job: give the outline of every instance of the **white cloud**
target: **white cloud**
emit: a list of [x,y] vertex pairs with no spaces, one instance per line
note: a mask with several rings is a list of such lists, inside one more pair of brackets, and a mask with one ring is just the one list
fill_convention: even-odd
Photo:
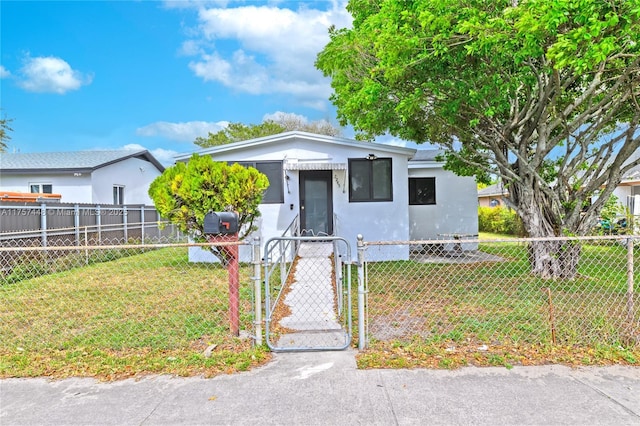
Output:
[[143,150],[148,150],[159,162],[165,166],[172,165],[175,161],[174,157],[179,154],[177,151],[163,149],[163,148],[152,149],[148,149],[141,145],[137,144],[128,144],[122,147],[122,149],[127,150],[132,150],[136,151]]
[[298,121],[301,123],[308,123],[309,119],[305,116],[299,114],[282,112],[283,111],[277,111],[273,113],[263,115],[263,121],[271,120],[274,121],[281,121],[285,120],[294,121]]
[[6,78],[10,76],[11,74],[4,66],[0,65],[0,79],[2,78]]
[[48,57],[27,57],[25,64],[21,70],[22,74],[22,78],[19,85],[28,91],[63,94],[69,91],[78,89],[83,85],[91,84],[92,76],[84,74],[71,68],[67,62],[59,58],[50,56]]
[[[351,17],[346,10],[344,1],[334,2],[329,10],[320,10],[302,6],[295,10],[266,5],[261,7],[252,5],[228,8],[218,6],[210,8],[204,6],[199,9],[199,38],[188,40],[183,43],[181,53],[199,57],[188,64],[194,73],[206,81],[215,81],[234,89],[253,94],[280,93],[293,95],[307,105],[318,108],[326,107],[331,91],[329,82],[314,66],[317,54],[329,42],[328,27],[334,25],[339,28],[350,25]],[[232,51],[224,51],[224,45],[234,44]]]
[[226,127],[230,123],[226,121],[212,122],[196,121],[176,123],[159,121],[137,129],[136,130],[136,135],[149,137],[154,136],[161,136],[172,140],[184,142],[193,142],[196,137],[206,137],[209,132],[215,133]]

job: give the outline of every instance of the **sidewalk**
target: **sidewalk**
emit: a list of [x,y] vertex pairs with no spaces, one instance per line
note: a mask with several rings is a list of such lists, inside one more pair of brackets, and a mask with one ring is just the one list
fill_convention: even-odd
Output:
[[499,368],[466,368],[454,371],[432,370],[357,370],[353,350],[333,352],[277,353],[269,364],[249,372],[206,379],[159,376],[101,384],[91,379],[71,379],[56,381],[41,379],[9,379],[0,381],[0,425],[199,425],[238,424],[327,425],[398,425],[437,424],[535,425],[560,424],[583,425],[640,425],[640,368],[620,367],[570,369],[562,366]]

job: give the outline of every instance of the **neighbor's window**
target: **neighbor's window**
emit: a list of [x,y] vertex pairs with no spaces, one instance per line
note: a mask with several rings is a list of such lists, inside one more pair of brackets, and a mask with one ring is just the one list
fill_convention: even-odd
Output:
[[124,204],[124,186],[120,185],[114,185],[113,188],[113,204],[119,205]]
[[425,178],[409,178],[409,205],[436,205],[436,192],[435,177],[427,177]]
[[237,162],[239,164],[246,167],[253,167],[262,173],[266,175],[269,181],[269,185],[263,195],[262,202],[264,204],[284,203],[283,178],[283,161],[256,161],[254,162]]
[[52,192],[52,184],[37,183],[33,183],[29,185],[30,187],[30,192],[33,193],[44,193],[51,194]]
[[393,201],[392,184],[392,162],[391,158],[378,158],[373,160],[363,159],[349,159],[349,202],[368,202]]

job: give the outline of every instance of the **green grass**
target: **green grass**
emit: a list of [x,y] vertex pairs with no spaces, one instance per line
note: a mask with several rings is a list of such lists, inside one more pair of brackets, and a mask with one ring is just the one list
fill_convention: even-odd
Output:
[[[189,374],[213,375],[222,372],[241,370],[264,361],[269,356],[263,348],[253,348],[250,341],[231,337],[229,332],[227,271],[218,265],[188,263],[186,248],[166,248],[148,252],[116,257],[112,261],[80,265],[44,275],[7,282],[0,286],[0,377],[89,375],[108,379],[148,373]],[[241,266],[240,329],[252,330],[250,266]],[[206,359],[202,353],[211,344],[218,345],[212,357]]]

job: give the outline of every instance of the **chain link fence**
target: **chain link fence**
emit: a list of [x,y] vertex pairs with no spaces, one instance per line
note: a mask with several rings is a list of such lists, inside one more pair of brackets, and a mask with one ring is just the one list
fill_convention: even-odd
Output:
[[[176,372],[166,366],[166,359],[189,363],[197,369],[209,364],[202,356],[212,349],[230,354],[220,364],[257,362],[251,348],[262,344],[264,299],[257,295],[269,274],[267,290],[272,301],[282,298],[291,310],[283,313],[270,304],[272,344],[282,346],[280,339],[297,327],[284,319],[298,311],[307,322],[311,307],[323,315],[326,309],[317,302],[324,297],[348,334],[353,319],[360,347],[375,348],[378,343],[427,342],[477,345],[546,344],[593,346],[601,344],[640,347],[640,241],[635,237],[589,237],[543,241],[552,245],[562,241],[576,260],[563,263],[576,271],[565,271],[556,278],[543,278],[532,272],[531,249],[538,240],[526,239],[484,240],[457,238],[446,240],[399,242],[359,242],[357,268],[345,269],[336,261],[342,253],[319,256],[329,262],[321,270],[314,265],[304,277],[292,254],[283,261],[261,259],[260,241],[212,241],[207,244],[192,244],[173,234],[150,243],[133,243],[120,237],[105,245],[77,244],[40,246],[30,238],[14,238],[0,248],[0,375],[47,375],[63,371],[93,375],[108,367],[121,372],[131,368],[146,372]],[[230,299],[232,285],[227,259],[216,262],[231,247],[239,247],[237,301]],[[314,282],[326,278],[333,288],[327,297],[299,292],[308,280]],[[357,275],[358,287],[350,293],[337,284]],[[88,358],[94,360],[93,368],[81,366]],[[354,306],[353,318],[346,308],[351,300]],[[130,367],[140,360],[147,360],[143,366]],[[153,354],[162,354],[158,367]],[[250,354],[239,361],[238,354]]]
[[[404,242],[364,242],[359,246],[365,260],[364,269],[366,288],[366,336],[369,347],[375,347],[377,342],[408,342],[417,339],[423,342],[455,342],[474,345],[493,344],[543,344],[582,345],[613,344],[628,346],[640,346],[640,322],[639,241],[629,237],[605,237],[539,240],[529,239],[485,240],[454,238],[447,240]],[[573,275],[565,271],[558,275],[572,278],[541,278],[540,274],[532,273],[531,248],[540,242],[548,244],[562,243],[565,251],[577,255],[574,262],[564,262],[566,268],[575,268]],[[403,249],[407,255],[405,260],[389,261],[370,261],[371,257],[387,259],[386,253],[397,253]]]
[[[240,352],[252,347],[254,332],[254,296],[255,266],[250,261],[238,264],[239,301],[229,300],[230,274],[224,262],[194,262],[190,251],[197,250],[211,253],[212,246],[218,254],[223,246],[252,250],[248,242],[218,241],[207,244],[191,244],[187,242],[177,242],[173,234],[168,237],[143,244],[130,243],[123,239],[102,240],[103,245],[62,245],[38,247],[31,238],[13,239],[10,246],[0,246],[0,376],[10,370],[8,362],[38,362],[38,357],[54,357],[62,364],[74,364],[70,354],[79,353],[88,356],[100,354],[116,357],[143,357],[151,353],[164,353],[173,358],[187,357],[204,353],[209,347]],[[236,316],[242,340],[235,337],[232,314]],[[230,308],[234,304],[238,311],[234,314]]]
[[284,237],[268,240],[265,249],[265,323],[265,334],[267,345],[274,351],[317,350],[335,350],[344,349],[351,344],[352,318],[350,268],[350,250],[346,241],[337,237]]

